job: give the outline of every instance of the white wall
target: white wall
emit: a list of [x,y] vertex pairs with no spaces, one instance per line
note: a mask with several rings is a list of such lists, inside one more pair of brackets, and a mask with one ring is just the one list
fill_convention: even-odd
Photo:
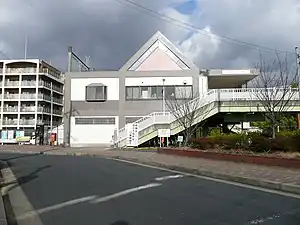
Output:
[[208,91],[208,77],[206,76],[201,76],[200,74],[199,79],[199,94],[202,94]]
[[86,88],[85,87],[93,83],[101,83],[107,86],[107,100],[119,100],[119,79],[117,78],[76,78],[78,79],[74,78],[71,81],[71,100],[74,101],[85,101],[85,92]]
[[115,123],[116,121],[115,125],[93,125],[89,124],[85,125],[75,125],[75,117],[71,117],[71,133],[70,138],[71,146],[76,147],[94,145],[99,145],[109,146],[111,145],[112,137],[114,133],[114,130],[117,129],[118,119],[118,117],[114,117],[116,118]]
[[184,85],[184,83],[185,81],[186,85],[192,85],[192,77],[140,77],[138,78],[126,78],[125,81],[125,86],[144,86],[159,85],[163,85],[163,81],[161,80],[165,79],[164,85]]

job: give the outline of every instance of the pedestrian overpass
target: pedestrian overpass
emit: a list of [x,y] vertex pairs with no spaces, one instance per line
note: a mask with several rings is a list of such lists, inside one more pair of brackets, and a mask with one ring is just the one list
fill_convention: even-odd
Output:
[[[197,104],[197,107],[187,107],[190,109],[199,110],[197,116],[194,120],[193,125],[208,119],[218,114],[222,114],[227,113],[231,114],[240,113],[254,113],[265,112],[265,107],[263,107],[260,97],[263,94],[258,92],[269,92],[268,96],[272,96],[272,100],[277,101],[288,101],[288,106],[282,109],[276,109],[279,111],[284,112],[295,113],[300,112],[300,106],[298,89],[290,89],[289,92],[293,94],[286,94],[287,90],[284,89],[276,91],[276,95],[272,95],[273,93],[271,89],[249,88],[240,88],[236,89],[216,89],[208,91],[207,93],[181,106]],[[130,124],[126,124],[126,126],[119,130],[115,130],[113,142],[116,147],[137,147],[146,142],[158,136],[158,129],[164,128],[171,130],[171,136],[178,134],[185,129],[179,124],[175,115],[171,112],[154,112]],[[289,97],[284,99],[285,95]]]

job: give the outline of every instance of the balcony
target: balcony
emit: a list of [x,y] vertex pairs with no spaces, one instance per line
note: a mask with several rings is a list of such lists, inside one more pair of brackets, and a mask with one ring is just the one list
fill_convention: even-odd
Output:
[[42,80],[39,80],[39,81],[38,85],[41,86],[46,87],[50,89],[51,89],[51,84],[52,83],[48,82]]
[[36,107],[34,106],[21,106],[20,111],[21,112],[35,112]]
[[53,101],[53,102],[61,104],[63,104],[63,99],[55,98],[54,96]]
[[18,125],[18,120],[16,119],[9,119],[5,120],[4,118],[3,123],[3,125]]
[[36,81],[34,80],[24,80],[21,82],[21,86],[25,86],[34,87],[36,86]]
[[57,87],[58,86],[53,86],[53,90],[54,90],[60,93],[63,93],[63,88]]
[[22,95],[21,93],[20,98],[24,100],[25,99],[36,99],[36,94],[30,93],[25,93],[23,94]]
[[6,68],[5,73],[8,74],[35,74],[37,72],[37,68],[31,67],[27,67],[23,68]]
[[7,100],[14,100],[19,99],[20,95],[18,94],[4,94],[4,99]]
[[20,125],[35,125],[35,119],[23,119],[21,118],[19,122]]
[[14,106],[7,106],[3,108],[3,112],[19,113],[18,112],[18,107]]
[[4,86],[6,87],[10,87],[14,86],[18,87],[20,83],[20,81],[5,81]]
[[63,79],[62,78],[61,74],[59,74],[55,72],[54,71],[49,69],[50,68],[42,68],[44,69],[40,69],[39,73],[46,74],[51,76],[59,80]]

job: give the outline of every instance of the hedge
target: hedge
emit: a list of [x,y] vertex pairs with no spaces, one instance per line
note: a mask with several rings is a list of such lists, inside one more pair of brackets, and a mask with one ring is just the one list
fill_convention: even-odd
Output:
[[300,152],[300,131],[287,131],[280,133],[278,133],[275,139],[271,139],[262,135],[258,133],[240,134],[223,134],[211,136],[203,138],[197,138],[191,140],[191,147],[204,150],[211,149],[222,149],[227,150],[231,149],[248,150],[256,152],[277,151],[291,152],[291,151],[295,152],[296,151]]

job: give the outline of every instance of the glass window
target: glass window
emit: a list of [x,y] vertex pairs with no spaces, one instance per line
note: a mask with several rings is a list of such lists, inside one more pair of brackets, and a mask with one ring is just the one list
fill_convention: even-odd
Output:
[[107,87],[101,84],[97,85],[93,84],[89,86],[86,86],[86,101],[103,101],[107,100]]
[[126,99],[132,99],[133,97],[133,90],[132,89],[134,88],[130,87],[126,87]]
[[157,93],[157,87],[156,86],[152,86],[150,89],[151,95],[151,99],[157,99],[158,98]]
[[151,89],[147,86],[142,86],[141,89],[141,98],[144,99],[150,98],[150,93],[149,89]]
[[176,99],[192,99],[192,86],[179,86],[175,87],[175,95]]
[[133,92],[133,99],[140,99],[141,95],[140,97],[140,88],[138,87],[134,87],[132,88]]
[[157,86],[157,97],[158,99],[162,99],[163,87],[161,86]]
[[175,98],[175,86],[165,86],[165,98]]

